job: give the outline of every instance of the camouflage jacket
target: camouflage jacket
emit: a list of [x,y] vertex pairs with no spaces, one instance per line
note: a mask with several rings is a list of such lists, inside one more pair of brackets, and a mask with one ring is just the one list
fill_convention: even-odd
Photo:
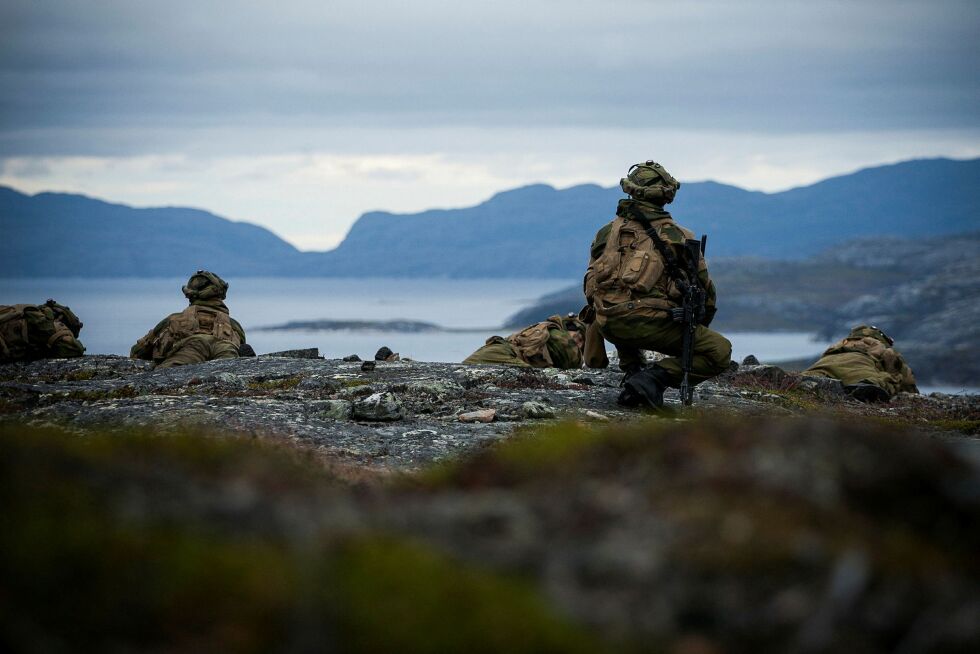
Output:
[[172,314],[163,319],[131,348],[130,357],[134,358],[161,361],[181,346],[184,341],[192,336],[207,335],[229,342],[237,347],[246,341],[245,333],[239,322],[230,317],[228,307],[220,300],[195,300],[182,312]]
[[[600,317],[625,313],[644,313],[661,318],[666,310],[680,305],[683,295],[669,273],[669,267],[645,230],[647,225],[651,226],[681,266],[685,259],[684,240],[696,238],[693,233],[675,223],[669,213],[649,203],[628,199],[619,201],[616,218],[597,233],[591,247],[589,266],[583,282],[585,296]],[[698,268],[698,278],[706,293],[706,309],[703,324],[709,325],[716,311],[716,291],[703,257]]]
[[533,367],[554,367],[566,369],[582,367],[582,348],[565,326],[560,316],[555,315],[544,321],[528,327],[507,337],[507,341],[512,345],[520,358]]
[[822,373],[840,380],[846,385],[864,382],[874,383],[893,395],[899,392],[918,393],[913,372],[901,354],[888,343],[873,335],[871,328],[857,328],[847,337],[829,347],[817,362],[803,373],[813,372]]

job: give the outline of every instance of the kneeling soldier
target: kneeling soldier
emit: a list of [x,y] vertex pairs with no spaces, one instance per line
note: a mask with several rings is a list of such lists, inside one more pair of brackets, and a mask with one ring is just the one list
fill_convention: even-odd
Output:
[[224,302],[229,284],[213,273],[199,269],[181,289],[191,304],[183,311],[166,317],[132,347],[129,357],[156,361],[161,368],[199,363],[211,360],[240,357],[240,348],[245,342],[245,333],[240,324],[229,315],[229,310]]
[[505,338],[493,336],[488,339],[485,345],[464,360],[463,364],[500,364],[516,366],[541,368],[552,367],[566,369],[581,368],[584,342],[584,326],[576,316],[570,315],[564,318],[555,315],[542,322],[528,327]]
[[[693,385],[724,372],[730,365],[731,344],[724,336],[708,328],[716,310],[716,293],[703,258],[692,251],[689,242],[697,244],[692,233],[678,225],[663,207],[673,201],[680,184],[658,163],[648,161],[633,166],[620,182],[621,188],[631,198],[619,200],[615,219],[598,232],[592,244],[590,263],[584,279],[584,291],[590,311],[595,310],[595,326],[603,338],[616,346],[624,376],[624,389],[617,401],[627,407],[643,406],[656,409],[662,407],[664,390],[669,387],[681,388],[684,380]],[[641,350],[652,350],[669,356],[649,367],[645,367]],[[699,307],[688,307],[685,297],[688,290],[700,296]],[[682,360],[685,340],[691,343],[687,367]]]
[[837,379],[843,383],[845,392],[864,402],[886,401],[899,392],[918,393],[913,373],[901,354],[893,348],[894,341],[881,330],[873,326],[861,325],[851,330],[847,337],[827,349],[819,360],[802,373],[803,375],[825,377]]

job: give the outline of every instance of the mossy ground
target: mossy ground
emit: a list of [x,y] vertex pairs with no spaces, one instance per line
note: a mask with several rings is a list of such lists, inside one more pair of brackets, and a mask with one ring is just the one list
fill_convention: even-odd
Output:
[[[303,651],[414,652],[590,652],[602,649],[590,634],[556,614],[528,582],[462,563],[408,537],[365,531],[353,535],[322,525],[300,537],[281,527],[279,513],[312,507],[351,485],[324,467],[314,451],[259,440],[201,433],[161,436],[145,431],[77,436],[56,430],[7,425],[0,429],[0,499],[5,523],[0,535],[0,642],[13,651],[70,651],[79,643],[100,651],[151,649],[236,652]],[[242,497],[253,499],[250,507],[228,508]]]
[[[831,643],[856,643],[862,651],[886,650],[937,603],[960,610],[980,574],[975,553],[980,544],[980,518],[970,468],[928,438],[876,420],[817,417],[755,420],[691,414],[676,420],[656,419],[606,426],[569,421],[523,430],[502,443],[411,475],[385,479],[347,475],[316,450],[270,439],[198,431],[161,435],[149,430],[75,433],[9,424],[0,429],[0,644],[10,651],[69,651],[81,641],[98,650],[443,652],[526,652],[663,651],[691,642],[732,651],[785,651],[810,615],[820,612],[830,579],[852,571],[851,612],[832,627]],[[537,526],[530,532],[508,525],[507,513],[491,513],[475,541],[468,538],[469,521],[487,506],[515,507]],[[480,554],[491,547],[530,549],[511,566]],[[608,538],[618,535],[617,549],[592,561]],[[602,613],[608,601],[622,602],[622,618]],[[629,566],[656,550],[654,563]],[[473,506],[462,513],[445,512],[453,506]]]

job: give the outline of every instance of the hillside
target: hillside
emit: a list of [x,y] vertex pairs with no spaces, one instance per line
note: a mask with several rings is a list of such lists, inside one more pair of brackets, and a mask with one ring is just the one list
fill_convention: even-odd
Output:
[[[174,208],[136,209],[73,195],[44,193],[32,197],[0,187],[0,223],[11,237],[0,243],[0,276],[182,276],[190,269],[207,267],[228,275],[479,277],[579,277],[585,265],[588,245],[597,229],[611,218],[620,190],[585,184],[558,191],[544,184],[500,192],[478,206],[408,214],[370,212],[358,219],[341,245],[333,251],[301,253],[263,228],[230,221],[199,210]],[[866,236],[917,237],[922,234],[950,234],[974,230],[980,210],[980,159],[961,161],[935,158],[872,168],[779,193],[766,194],[710,182],[685,183],[671,210],[687,227],[709,234],[709,257],[753,256],[768,259],[801,259],[839,242]]]
[[182,276],[201,268],[213,269],[226,276],[279,274],[300,254],[295,248],[264,228],[247,223],[231,221],[205,211],[173,207],[139,209],[77,195],[46,193],[30,196],[0,186],[0,221],[4,236],[0,241],[0,277],[76,276],[85,277],[145,277]]

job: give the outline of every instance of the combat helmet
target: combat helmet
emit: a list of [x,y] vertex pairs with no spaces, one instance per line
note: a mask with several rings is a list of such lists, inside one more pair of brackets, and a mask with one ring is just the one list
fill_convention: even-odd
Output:
[[631,166],[626,177],[620,180],[620,185],[623,191],[635,199],[661,206],[671,203],[681,185],[662,165],[650,159],[642,163],[638,163]]
[[203,270],[198,270],[195,274],[190,277],[186,285],[182,287],[183,294],[192,302],[200,300],[221,300],[225,299],[229,284],[215,274],[211,272]]
[[852,339],[867,337],[873,338],[887,344],[889,346],[894,345],[894,340],[879,328],[875,326],[859,325],[851,330],[847,338]]

